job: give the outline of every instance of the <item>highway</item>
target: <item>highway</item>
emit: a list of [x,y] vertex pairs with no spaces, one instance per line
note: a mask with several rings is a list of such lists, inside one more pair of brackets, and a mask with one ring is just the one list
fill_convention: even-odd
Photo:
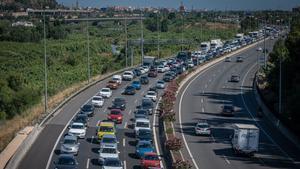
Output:
[[[182,151],[183,157],[191,162],[193,168],[200,169],[252,169],[281,168],[299,168],[300,152],[292,142],[291,142],[281,133],[265,118],[257,118],[256,111],[258,106],[254,96],[253,87],[253,80],[255,73],[258,69],[257,60],[258,62],[258,55],[264,55],[260,52],[256,51],[257,45],[232,56],[230,62],[226,62],[222,61],[206,69],[195,76],[186,83],[182,88],[177,97],[176,111],[180,112],[180,116],[175,124],[176,131],[176,135],[185,139],[187,146]],[[235,155],[231,147],[230,136],[233,132],[232,127],[232,123],[254,124],[260,128],[259,151],[253,158]],[[194,127],[199,119],[206,119],[212,128],[212,136],[196,136],[194,133]],[[220,115],[221,107],[226,103],[231,103],[241,111],[236,112],[234,117],[224,117]],[[240,80],[238,83],[228,82],[232,74],[236,74],[240,75]],[[241,63],[236,63],[236,56],[243,56],[245,60]],[[267,46],[270,52],[275,41],[269,40]],[[181,118],[181,124],[177,121]],[[259,46],[263,46],[262,42]]]
[[[127,103],[123,118],[123,123],[117,125],[117,137],[119,142],[118,149],[120,152],[120,159],[123,161],[124,169],[129,168],[139,168],[139,159],[135,159],[135,141],[133,129],[130,128],[132,124],[132,119],[134,116],[134,111],[139,104],[146,91],[151,87],[155,85],[158,79],[162,77],[162,74],[158,74],[157,78],[149,78],[150,81],[148,85],[142,85],[141,90],[138,90],[136,94],[132,96],[122,96],[122,92],[127,85],[131,83],[130,81],[123,81],[121,86],[117,90],[113,90],[113,94],[111,98],[105,100],[104,106],[101,108],[96,108],[94,117],[90,118],[85,139],[80,139],[79,153],[76,157],[79,164],[78,168],[83,169],[91,169],[100,167],[98,163],[99,154],[98,151],[100,147],[99,143],[97,142],[96,129],[96,125],[99,120],[107,120],[108,107],[111,106],[113,98],[120,96],[126,98]],[[48,123],[42,131],[41,133],[19,165],[18,169],[27,169],[31,168],[42,169],[54,168],[54,161],[58,158],[60,145],[64,135],[67,131],[67,124],[71,121],[82,105],[90,101],[91,97],[95,95],[101,88],[105,87],[109,79],[106,79],[89,88],[75,97],[60,110],[56,114]],[[161,95],[163,91],[159,91],[159,95]]]

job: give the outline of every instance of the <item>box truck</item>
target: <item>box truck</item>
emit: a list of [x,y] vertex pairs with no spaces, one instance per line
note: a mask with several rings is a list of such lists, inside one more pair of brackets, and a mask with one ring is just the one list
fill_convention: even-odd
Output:
[[234,131],[232,139],[232,146],[235,153],[240,154],[244,154],[252,156],[254,153],[258,151],[259,139],[259,130],[255,125],[247,124],[234,124],[233,129],[234,127]]

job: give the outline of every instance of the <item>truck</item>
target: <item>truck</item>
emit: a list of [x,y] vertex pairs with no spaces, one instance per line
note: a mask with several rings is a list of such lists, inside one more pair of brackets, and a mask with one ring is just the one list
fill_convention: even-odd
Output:
[[215,49],[219,48],[223,47],[223,41],[222,43],[221,39],[214,39],[210,41],[210,49],[213,50],[217,50]]
[[143,66],[147,66],[150,67],[154,65],[156,60],[156,57],[152,56],[144,56],[143,59]]
[[251,156],[255,155],[253,154],[258,151],[259,139],[259,127],[258,129],[255,125],[249,124],[235,124],[233,125],[234,131],[233,136],[231,141],[233,150],[237,154],[243,154]]
[[237,39],[235,40],[242,41],[244,38],[244,34],[242,33],[238,33],[239,34],[236,34],[235,38]]
[[202,42],[200,45],[200,47],[201,51],[205,52],[205,53],[209,51],[210,49],[210,42]]

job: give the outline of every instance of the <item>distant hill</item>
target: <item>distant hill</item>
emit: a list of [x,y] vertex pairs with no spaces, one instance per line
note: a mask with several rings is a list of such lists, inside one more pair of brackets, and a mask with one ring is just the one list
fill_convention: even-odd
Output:
[[6,7],[6,9],[10,10],[17,10],[23,8],[23,9],[30,8],[39,9],[45,6],[48,6],[50,8],[54,8],[58,5],[56,1],[57,0],[1,0],[2,2],[0,5]]

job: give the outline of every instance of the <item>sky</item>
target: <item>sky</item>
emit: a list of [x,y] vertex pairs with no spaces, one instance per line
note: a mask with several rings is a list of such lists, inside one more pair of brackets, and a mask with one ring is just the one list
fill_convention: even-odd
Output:
[[[264,10],[268,9],[277,10],[275,9],[284,10],[291,10],[293,7],[300,6],[300,0],[78,0],[80,7],[94,7],[98,8],[112,6],[122,6],[145,7],[157,7],[178,8],[183,1],[184,6],[190,9],[194,8],[195,9],[221,10]],[[75,6],[77,0],[57,0],[58,3],[63,4],[67,6]]]

